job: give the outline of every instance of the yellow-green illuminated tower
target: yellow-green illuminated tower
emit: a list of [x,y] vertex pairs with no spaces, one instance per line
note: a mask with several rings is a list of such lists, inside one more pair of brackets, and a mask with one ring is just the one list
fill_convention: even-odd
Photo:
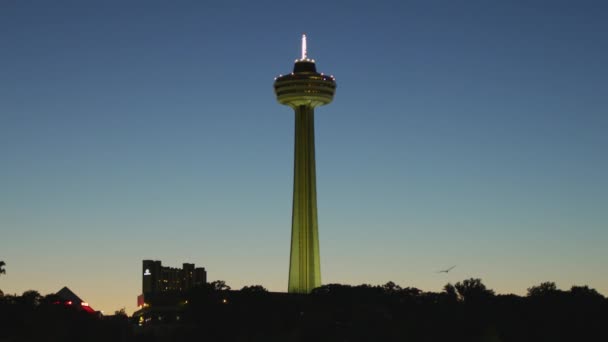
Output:
[[320,259],[317,214],[314,127],[314,108],[331,102],[335,92],[336,84],[333,76],[327,76],[316,71],[315,61],[307,57],[306,48],[306,36],[302,35],[302,55],[301,59],[296,60],[291,74],[277,77],[274,84],[275,92],[279,103],[293,107],[295,114],[294,182],[290,263],[288,289],[288,293],[310,293],[313,288],[321,286]]

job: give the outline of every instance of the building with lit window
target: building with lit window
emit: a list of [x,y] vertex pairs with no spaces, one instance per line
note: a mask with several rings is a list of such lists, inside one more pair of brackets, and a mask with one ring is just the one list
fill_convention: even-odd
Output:
[[99,314],[99,312],[95,311],[88,303],[84,301],[71,290],[67,287],[63,287],[62,289],[55,294],[56,299],[52,304],[59,305],[63,305],[70,308],[80,311],[84,311],[90,314]]
[[142,294],[137,297],[137,304],[139,309],[133,313],[133,317],[137,317],[139,325],[154,323],[169,323],[179,321],[183,311],[187,302],[186,298],[188,290],[199,287],[203,287],[207,282],[207,274],[205,268],[196,266],[190,263],[183,263],[182,268],[177,268],[162,266],[161,261],[149,260],[143,260],[142,265]]
[[172,291],[183,291],[206,283],[206,269],[201,267],[195,268],[195,264],[183,263],[183,268],[177,268],[162,266],[161,261],[143,260],[142,291],[144,295]]
[[142,265],[142,294],[138,298],[138,306],[142,307],[147,301],[146,299],[165,293],[172,292],[181,292],[186,291],[192,288],[204,285],[207,281],[207,274],[205,268],[201,267],[195,267],[195,264],[187,263],[183,263],[182,268],[177,268],[162,266],[161,261],[147,260],[143,260]]

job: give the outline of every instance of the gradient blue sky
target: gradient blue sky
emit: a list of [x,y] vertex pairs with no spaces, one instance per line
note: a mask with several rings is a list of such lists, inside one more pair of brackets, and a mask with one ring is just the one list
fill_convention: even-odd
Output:
[[[477,276],[497,292],[524,294],[527,287],[554,280],[560,288],[586,284],[608,295],[608,152],[608,40],[608,4],[604,1],[32,1],[1,0],[0,4],[0,260],[6,261],[7,274],[0,277],[0,289],[9,294],[35,289],[46,295],[67,285],[96,308],[111,312],[124,306],[132,312],[141,289],[141,259],[159,259],[172,267],[188,261],[207,268],[210,280],[223,279],[234,288],[258,283],[274,291],[286,291],[289,253],[293,155],[293,111],[276,103],[272,87],[274,76],[289,72],[299,53],[301,32],[309,36],[309,56],[317,60],[318,71],[336,75],[338,87],[334,103],[317,110],[316,129],[319,220],[323,283],[380,284],[387,281],[437,292],[447,283]],[[458,266],[447,275],[434,272],[453,265]]]

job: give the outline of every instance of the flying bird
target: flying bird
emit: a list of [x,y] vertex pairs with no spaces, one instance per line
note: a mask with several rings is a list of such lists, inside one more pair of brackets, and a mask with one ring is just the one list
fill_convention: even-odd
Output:
[[437,273],[447,273],[455,267],[457,266],[455,265],[451,267],[450,267],[447,269],[438,271]]

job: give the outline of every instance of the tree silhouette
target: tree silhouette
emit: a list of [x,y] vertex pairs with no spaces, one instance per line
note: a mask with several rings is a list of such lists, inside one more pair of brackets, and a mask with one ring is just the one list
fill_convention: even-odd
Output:
[[124,307],[120,309],[115,311],[114,314],[116,316],[124,317],[128,317],[128,316]]
[[45,304],[51,304],[59,302],[63,301],[62,300],[57,294],[51,293],[52,294],[48,294],[42,297],[41,302]]
[[557,289],[555,282],[544,282],[537,286],[533,286],[527,289],[527,293],[528,297],[542,297],[551,295],[555,295],[561,291]]
[[455,287],[455,286],[450,283],[449,283],[444,286],[443,290],[446,295],[447,299],[454,302],[458,300],[459,296],[458,297],[458,292]]
[[486,287],[479,278],[472,278],[456,283],[454,286],[458,294],[459,298],[465,302],[480,302],[485,301],[491,297],[495,295],[494,291],[486,288]]
[[221,280],[217,280],[210,283],[209,284],[212,289],[216,291],[226,291],[231,290],[231,287],[227,285],[225,281]]
[[44,297],[37,291],[33,290],[28,290],[24,292],[23,293],[20,298],[21,303],[31,306],[36,306],[40,305]]
[[400,292],[401,292],[402,295],[412,297],[420,296],[423,291],[417,288],[413,287],[405,287],[407,288],[402,288]]
[[600,300],[604,299],[604,296],[597,292],[596,290],[585,285],[586,286],[572,286],[570,293],[573,296],[578,299]]
[[382,289],[384,293],[389,294],[393,294],[401,291],[402,289],[400,286],[391,281],[390,281],[385,284],[381,286]]
[[249,286],[245,286],[239,291],[246,293],[267,293],[268,291],[267,289],[260,285],[253,285]]
[[6,265],[4,261],[0,261],[0,274],[6,274],[6,272],[4,268],[5,264]]

